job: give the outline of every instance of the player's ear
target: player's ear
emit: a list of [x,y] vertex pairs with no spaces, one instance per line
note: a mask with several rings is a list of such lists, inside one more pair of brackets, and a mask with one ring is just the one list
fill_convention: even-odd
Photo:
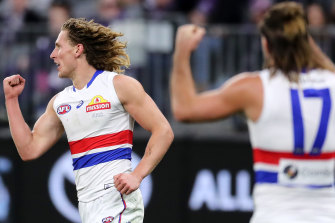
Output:
[[83,44],[77,44],[75,48],[75,53],[76,57],[77,57],[81,56],[84,52],[84,48]]

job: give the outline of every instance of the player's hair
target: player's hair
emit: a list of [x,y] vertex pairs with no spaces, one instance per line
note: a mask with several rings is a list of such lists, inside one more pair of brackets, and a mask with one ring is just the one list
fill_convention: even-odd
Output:
[[96,69],[101,70],[113,71],[118,73],[122,73],[130,64],[129,58],[125,50],[126,48],[126,43],[118,40],[118,38],[124,35],[122,33],[114,32],[109,28],[97,23],[92,20],[89,21],[83,18],[71,18],[63,24],[61,29],[67,31],[70,42],[74,45],[77,44],[83,44],[84,48],[84,53],[86,56],[87,62]]
[[264,16],[263,20],[259,23],[260,32],[266,39],[268,43],[268,49],[273,60],[271,62],[265,58],[264,67],[272,69],[274,74],[279,69],[292,81],[298,81],[298,74],[304,70],[307,71],[314,68],[320,68],[325,69],[328,67],[312,53],[312,49],[309,42],[308,21],[301,4],[293,2],[284,2],[273,5]]

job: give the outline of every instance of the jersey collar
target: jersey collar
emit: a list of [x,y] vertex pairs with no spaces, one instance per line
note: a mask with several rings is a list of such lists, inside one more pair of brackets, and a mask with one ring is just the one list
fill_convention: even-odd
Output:
[[[96,70],[96,71],[89,82],[87,83],[87,87],[85,88],[88,88],[93,82],[97,76],[103,72],[103,70]],[[76,92],[76,90],[74,86],[73,87],[73,91]]]

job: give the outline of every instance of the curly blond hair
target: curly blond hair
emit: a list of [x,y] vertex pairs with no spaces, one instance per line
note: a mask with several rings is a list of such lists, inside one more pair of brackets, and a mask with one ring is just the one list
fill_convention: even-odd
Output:
[[87,62],[97,70],[102,70],[113,71],[119,73],[123,73],[125,68],[129,67],[130,63],[129,58],[125,50],[126,48],[126,43],[118,40],[118,37],[124,36],[122,33],[114,32],[109,28],[97,23],[92,20],[89,21],[83,18],[71,18],[65,22],[62,27],[61,30],[67,31],[69,39],[72,44],[83,44],[84,48],[84,53],[86,56]]

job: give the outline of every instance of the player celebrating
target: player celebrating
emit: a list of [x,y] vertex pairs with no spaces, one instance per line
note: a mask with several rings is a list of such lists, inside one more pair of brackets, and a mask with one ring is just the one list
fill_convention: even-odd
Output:
[[[57,65],[58,74],[59,78],[71,78],[73,85],[66,88],[51,99],[44,114],[37,121],[32,131],[25,122],[19,107],[18,98],[24,88],[25,80],[19,75],[15,75],[5,78],[3,82],[10,128],[13,139],[20,155],[23,160],[29,160],[38,158],[55,144],[65,130],[71,151],[81,219],[83,223],[119,222],[124,223],[128,222],[137,223],[143,222],[144,210],[141,193],[138,189],[143,178],[150,174],[166,153],[173,139],[173,133],[169,124],[150,97],[145,92],[140,83],[128,76],[117,74],[130,64],[125,49],[126,45],[117,39],[121,34],[114,32],[108,28],[91,21],[71,18],[64,23],[55,44],[55,48],[50,56]],[[131,171],[131,156],[134,120],[151,133],[143,158],[135,169]]]
[[268,11],[260,24],[261,40],[265,63],[265,69],[258,72],[248,72],[237,75],[228,81],[221,87],[217,89],[200,93],[196,92],[190,64],[190,58],[192,51],[196,49],[206,31],[202,28],[192,25],[186,25],[179,28],[177,33],[171,81],[171,96],[172,110],[175,117],[178,121],[194,122],[220,119],[242,110],[247,118],[254,158],[255,184],[253,193],[255,206],[255,210],[251,220],[252,223],[330,223],[335,222],[335,201],[334,178],[335,156],[335,114],[334,104],[335,100],[335,82],[334,65],[320,50],[313,41],[308,32],[306,18],[302,6],[293,2],[283,2],[275,5]]

